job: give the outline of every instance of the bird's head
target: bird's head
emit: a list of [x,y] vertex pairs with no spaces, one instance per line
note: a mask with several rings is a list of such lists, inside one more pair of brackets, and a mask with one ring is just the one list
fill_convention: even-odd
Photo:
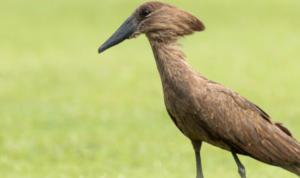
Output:
[[143,33],[147,36],[150,41],[153,40],[163,43],[171,43],[176,42],[177,39],[185,35],[189,35],[196,31],[203,31],[205,27],[202,22],[190,13],[168,4],[154,1],[150,1],[143,4],[138,7],[132,14],[119,28],[98,50],[99,54],[100,53],[111,47],[120,43],[126,39],[136,38]]

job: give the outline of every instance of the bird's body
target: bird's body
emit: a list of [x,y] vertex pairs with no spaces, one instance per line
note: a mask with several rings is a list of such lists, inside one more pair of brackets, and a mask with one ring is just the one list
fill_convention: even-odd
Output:
[[[177,39],[185,35],[193,34],[194,31],[201,31],[205,28],[201,21],[189,13],[170,5],[158,2],[147,2],[136,9],[132,15],[105,44],[100,47],[99,53],[127,38],[132,38],[137,37],[140,33],[145,33],[151,45],[161,79],[166,109],[174,123],[183,134],[190,139],[194,147],[196,153],[197,169],[197,177],[203,177],[199,153],[202,141],[226,150],[232,152],[242,178],[246,177],[244,167],[237,158],[236,153],[249,156],[255,159],[268,164],[281,167],[299,176],[300,176],[300,144],[293,138],[291,133],[283,124],[273,121],[264,111],[254,104],[237,93],[217,83],[208,80],[188,65],[184,58],[184,54],[180,51],[177,43]],[[130,29],[124,32],[125,27]],[[120,34],[124,34],[122,39]]]
[[[151,43],[152,47],[162,82],[164,97],[166,108],[175,125],[180,129],[183,134],[193,141],[203,141],[228,151],[234,149],[236,153],[246,155],[268,164],[282,167],[300,176],[300,145],[292,136],[289,130],[280,123],[273,121],[263,110],[237,93],[228,88],[207,79],[190,67],[181,55],[173,56],[176,45],[169,50],[170,46],[156,46]],[[177,53],[180,54],[179,48]],[[169,56],[172,60],[168,59]]]

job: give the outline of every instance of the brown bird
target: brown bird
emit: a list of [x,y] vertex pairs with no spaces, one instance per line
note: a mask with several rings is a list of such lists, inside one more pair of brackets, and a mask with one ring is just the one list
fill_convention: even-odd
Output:
[[203,178],[200,156],[200,149],[203,141],[231,152],[238,167],[238,172],[242,178],[246,178],[245,168],[239,160],[237,154],[246,155],[264,163],[280,167],[300,176],[300,145],[293,137],[290,131],[281,123],[271,120],[270,116],[264,112],[261,108],[232,90],[212,81],[208,80],[188,65],[184,58],[186,56],[180,51],[177,40],[185,35],[190,35],[197,31],[203,31],[205,27],[202,22],[190,13],[173,6],[159,2],[146,2],[137,8],[132,14],[110,38],[99,48],[98,52],[100,53],[113,46],[127,39],[135,38],[142,34],[146,35],[152,48],[162,83],[165,103],[167,111],[174,123],[183,134],[191,140],[195,152],[197,169],[197,178]]

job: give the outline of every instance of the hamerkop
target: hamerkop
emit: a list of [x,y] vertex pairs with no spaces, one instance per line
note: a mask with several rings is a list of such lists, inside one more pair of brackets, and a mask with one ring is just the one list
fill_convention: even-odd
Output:
[[177,40],[185,35],[190,35],[197,31],[202,31],[206,28],[201,21],[197,19],[194,15],[178,8],[161,2],[146,2],[137,8],[132,14],[110,38],[99,48],[98,52],[100,53],[113,46],[127,39],[135,38],[144,33],[147,37],[152,48],[162,83],[165,104],[168,113],[174,123],[183,134],[191,140],[195,152],[197,169],[197,178],[203,178],[200,156],[200,149],[203,141],[223,149],[231,152],[238,167],[238,172],[242,178],[246,178],[245,168],[239,160],[237,154],[246,155],[264,163],[280,167],[300,176],[300,145],[293,137],[290,131],[281,123],[271,120],[270,116],[264,112],[261,108],[232,90],[212,81],[208,80],[188,65],[184,58],[186,56],[180,51]]

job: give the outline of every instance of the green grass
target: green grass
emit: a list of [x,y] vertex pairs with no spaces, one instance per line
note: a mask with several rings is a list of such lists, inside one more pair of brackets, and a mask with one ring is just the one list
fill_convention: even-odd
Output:
[[[0,4],[0,126],[0,177],[8,178],[142,178],[170,177],[174,178],[195,177],[195,163],[194,154],[190,141],[179,132],[165,111],[160,80],[150,46],[144,35],[134,40],[128,40],[100,55],[96,54],[98,47],[111,35],[142,1],[138,0],[124,1],[109,1],[33,0],[2,0]],[[299,51],[300,33],[300,0],[270,0],[264,1],[256,0],[244,2],[238,0],[218,1],[176,1],[166,1],[192,13],[205,23],[207,30],[189,37],[181,42],[189,64],[206,77],[222,84],[238,92],[263,108],[274,120],[283,122],[289,129],[300,142],[300,93],[300,55]],[[201,152],[205,178],[227,177],[239,178],[236,165],[229,152],[204,144]],[[240,156],[249,177],[297,177],[279,168],[266,165],[247,157]]]

